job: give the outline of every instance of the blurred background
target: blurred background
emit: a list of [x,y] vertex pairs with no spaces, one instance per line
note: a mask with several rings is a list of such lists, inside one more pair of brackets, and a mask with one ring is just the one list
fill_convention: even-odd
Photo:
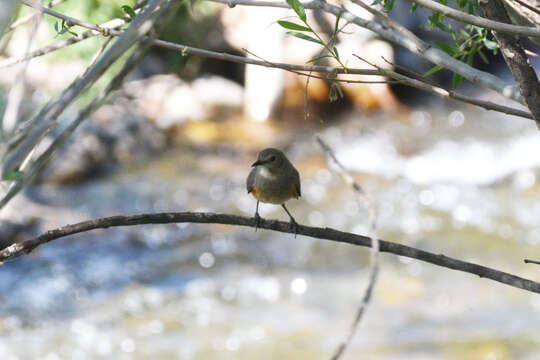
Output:
[[[258,152],[265,147],[282,148],[300,172],[303,196],[286,204],[299,223],[367,234],[367,213],[350,188],[335,174],[313,137],[321,136],[355,177],[377,209],[377,230],[383,239],[477,263],[540,281],[540,267],[523,263],[524,258],[540,259],[540,157],[540,133],[532,121],[449,102],[396,84],[343,85],[344,97],[329,102],[329,84],[312,78],[306,90],[306,79],[272,69],[251,67],[154,48],[107,103],[87,119],[35,180],[0,212],[0,241],[2,247],[66,224],[112,215],[170,211],[207,211],[253,216],[256,202],[245,190],[245,179]],[[57,240],[0,266],[0,359],[328,359],[347,332],[368,280],[369,249],[262,230],[219,225],[180,224],[139,226],[93,231]],[[344,359],[537,359],[540,351],[540,296],[501,284],[405,258],[382,254],[380,275],[371,304]],[[317,47],[284,35],[274,22],[287,15],[287,11],[237,7],[233,9],[203,1],[181,9],[161,38],[196,47],[242,55],[245,49],[267,60],[304,64]],[[30,115],[82,73],[104,39],[97,36],[29,62],[22,112]],[[425,73],[431,66],[361,30],[350,27],[351,46],[342,41],[342,57],[355,52],[377,61],[384,58]],[[66,0],[54,9],[93,24],[124,15],[120,7],[128,1]],[[23,55],[32,23],[9,32],[1,41],[1,60]],[[55,19],[45,16],[39,25],[34,46],[38,48],[72,35],[55,33]],[[0,67],[0,110],[4,112],[8,91],[18,79],[17,66]],[[58,120],[68,125],[80,107],[101,91],[117,65]],[[406,20],[407,28],[435,39],[441,34],[425,31],[427,12],[420,10]],[[504,98],[463,83],[458,89],[469,96],[504,104]],[[512,79],[499,56],[482,66],[507,80]],[[260,214],[265,218],[288,220],[280,207],[261,204]],[[445,84],[451,84],[452,74],[441,71],[434,75]],[[391,14],[398,19],[409,7],[400,3]],[[30,12],[22,7],[20,17]]]

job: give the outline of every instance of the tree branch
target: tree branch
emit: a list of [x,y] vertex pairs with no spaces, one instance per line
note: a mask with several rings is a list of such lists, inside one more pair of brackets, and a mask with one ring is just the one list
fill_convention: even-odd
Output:
[[[534,69],[531,64],[522,47],[520,39],[510,35],[496,31],[494,35],[500,45],[503,56],[514,78],[518,84],[521,93],[538,126],[540,127],[540,83]],[[491,0],[486,2],[480,1],[479,3],[487,17],[496,20],[504,22],[511,22],[503,4],[500,0]]]
[[[150,31],[154,20],[152,15],[154,11],[164,0],[151,0],[149,4],[140,12],[118,39],[105,53],[96,64],[90,67],[86,75],[77,79],[58,96],[57,100],[47,105],[29,121],[34,126],[29,126],[24,138],[17,148],[5,158],[2,167],[2,173],[8,173],[9,171],[18,170],[20,165],[40,142],[47,132],[56,126],[59,117],[68,105],[78,97],[82,91],[92,84],[96,82],[111,65],[136,42],[145,37],[145,33]],[[0,209],[7,203],[7,199],[3,198],[0,202]],[[44,8],[49,11],[53,11],[47,8]],[[20,0],[26,2],[26,0]]]
[[[386,70],[360,69],[350,68],[346,70],[340,67],[312,65],[299,65],[261,60],[193,47],[161,40],[154,40],[153,45],[181,52],[182,56],[193,55],[239,63],[280,69],[307,76],[298,72],[314,72],[332,74],[341,74],[346,73],[350,75],[385,75],[394,79],[405,85],[424,90],[444,98],[449,98],[491,110],[529,119],[534,119],[531,113],[486,101],[473,99],[459,94],[451,90],[447,90],[437,86],[429,85],[418,79],[413,79],[401,74]],[[288,4],[274,1],[229,0],[209,0],[215,2],[228,3],[232,6],[238,4],[242,5],[280,7],[287,8]],[[62,47],[77,42],[72,38],[65,41],[70,43],[54,45],[34,51],[36,57]],[[66,20],[70,20],[84,28],[86,23],[53,11],[48,11],[47,14]],[[0,63],[0,68],[23,60],[23,58],[7,59]],[[123,32],[107,27],[107,35],[118,36]],[[303,4],[308,8],[313,8],[313,1]],[[93,24],[89,29],[95,29]],[[97,30],[92,30],[95,34]]]
[[[510,21],[504,21],[500,19],[496,21],[472,15],[466,13],[452,8],[432,0],[410,0],[411,4],[413,2],[421,6],[442,14],[448,17],[461,22],[470,24],[497,31],[497,32],[522,36],[530,36],[540,38],[540,28],[534,27],[521,26],[510,24]],[[503,4],[497,4],[497,6],[503,6]]]
[[[144,214],[129,216],[115,216],[91,220],[70,225],[48,231],[37,237],[16,243],[0,251],[0,263],[19,255],[30,252],[39,246],[56,239],[71,235],[96,229],[105,229],[111,227],[150,224],[185,223],[209,223],[255,227],[255,218],[225,214],[190,212],[174,212],[172,213],[162,213]],[[388,241],[380,240],[380,251],[419,260],[443,267],[472,274],[508,285],[517,288],[540,294],[540,283],[488,267],[433,253],[412,247]],[[366,247],[371,247],[371,241],[369,237],[340,231],[329,228],[321,228],[305,226],[299,224],[297,228],[297,234],[304,235],[310,237]],[[261,219],[258,226],[261,229],[266,229],[286,233],[293,233],[289,223],[280,221]]]
[[359,184],[354,179],[350,173],[337,158],[336,154],[333,150],[321,137],[317,135],[316,139],[328,158],[332,160],[337,167],[337,171],[345,182],[354,190],[357,195],[359,202],[364,206],[368,213],[368,221],[369,225],[368,236],[371,242],[371,258],[369,282],[366,288],[360,305],[357,310],[355,317],[347,335],[337,348],[331,360],[339,360],[343,355],[350,344],[355,334],[365,312],[370,302],[373,291],[378,278],[379,270],[379,256],[380,244],[376,226],[376,219],[377,217],[375,208]]
[[[390,42],[404,47],[413,53],[424,58],[429,61],[459,74],[469,81],[479,85],[496,91],[506,97],[525,104],[524,100],[516,86],[511,85],[494,75],[487,72],[476,69],[454,58],[443,51],[425,42],[409,31],[405,32],[400,31],[393,27],[379,22],[364,19],[355,15],[343,7],[336,6],[320,0],[313,0],[313,1],[302,3],[305,9],[319,9],[335,16],[341,16],[341,18],[360,27],[370,30],[377,34],[382,38]],[[235,0],[208,0],[210,1],[225,4],[231,7],[238,5],[289,8],[287,2],[279,1]]]

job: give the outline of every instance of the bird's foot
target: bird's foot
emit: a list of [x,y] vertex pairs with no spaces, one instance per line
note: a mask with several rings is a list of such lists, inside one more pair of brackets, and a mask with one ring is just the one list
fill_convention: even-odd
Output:
[[254,223],[255,231],[256,232],[260,223],[261,218],[258,213],[255,213],[254,219]]
[[291,217],[290,223],[290,227],[294,234],[295,239],[297,235],[298,226],[297,222],[292,218]]

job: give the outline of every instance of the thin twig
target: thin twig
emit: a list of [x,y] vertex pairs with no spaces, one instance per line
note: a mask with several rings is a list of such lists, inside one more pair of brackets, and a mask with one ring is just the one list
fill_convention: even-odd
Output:
[[[345,73],[344,69],[339,67],[298,65],[265,61],[230,54],[221,52],[216,52],[161,40],[155,40],[153,45],[181,52],[182,56],[194,55],[245,64],[255,65],[296,71],[338,74]],[[451,98],[458,101],[472,104],[487,109],[525,118],[532,119],[532,115],[524,111],[486,101],[477,100],[443,88],[426,85],[421,82],[387,70],[357,69],[348,68],[346,73],[351,74],[372,75],[383,75],[390,76],[406,85],[421,89],[432,93],[442,97]],[[211,1],[225,3],[232,5],[268,6],[285,8],[289,6],[285,3],[270,1],[232,0],[210,0]],[[315,8],[314,1],[304,3],[305,8]],[[110,30],[109,34],[113,36],[118,36],[121,32],[114,30]],[[58,18],[63,18],[63,14],[58,14]],[[347,20],[353,23],[355,18]],[[81,22],[76,24],[83,26]],[[506,87],[507,90],[511,88]]]
[[[56,151],[62,146],[83,121],[89,117],[92,113],[105,103],[110,93],[118,89],[122,84],[128,73],[139,63],[149,50],[155,37],[162,31],[163,27],[171,18],[172,11],[168,12],[169,9],[175,10],[182,3],[176,3],[172,6],[170,0],[166,5],[155,14],[154,19],[165,14],[165,19],[158,24],[150,37],[145,38],[141,44],[129,58],[118,73],[109,83],[104,91],[99,95],[88,105],[80,111],[78,115],[67,128],[63,130],[41,155],[33,162],[31,167],[26,171],[23,179],[13,183],[11,187],[7,192],[2,201],[8,201],[14,196],[27,184],[31,181],[48,162]],[[107,46],[106,42],[98,52],[100,52]],[[107,41],[112,39],[108,37]]]
[[371,240],[371,258],[369,282],[364,292],[364,295],[355,317],[347,335],[337,348],[331,359],[336,360],[340,359],[351,342],[363,316],[369,304],[373,290],[377,280],[379,271],[378,255],[380,246],[376,229],[376,213],[375,208],[360,186],[349,172],[337,158],[334,152],[328,144],[326,144],[320,136],[316,136],[317,141],[325,153],[337,166],[338,172],[347,184],[351,186],[358,196],[358,198],[368,212],[368,221],[369,225],[368,236]]
[[540,9],[534,7],[529,4],[528,4],[523,1],[519,0],[510,0],[516,2],[518,2],[517,3],[535,13],[540,15]]
[[[342,18],[350,22],[373,31],[385,39],[402,46],[436,64],[449,69],[461,75],[469,81],[494,90],[511,99],[524,103],[524,101],[516,87],[508,84],[494,75],[474,68],[450,56],[440,49],[432,47],[411,33],[403,33],[392,27],[385,26],[376,22],[363,19],[340,7],[332,5],[320,0],[315,0],[303,4],[306,9],[320,9],[338,17],[341,13]],[[228,0],[209,0],[211,1],[225,4],[229,6],[244,5],[289,8],[288,3],[278,1]],[[100,31],[95,25],[64,15],[47,8],[41,7],[29,0],[20,0],[26,5],[40,8],[48,14],[65,20],[70,24],[77,25]],[[154,45],[169,47],[170,43],[157,40]],[[174,50],[180,50],[185,55],[189,53],[189,47],[183,46],[181,50],[174,46]],[[118,31],[110,31],[111,35],[118,36]],[[234,61],[230,56],[229,60]],[[240,61],[244,63],[250,62]]]
[[537,264],[540,265],[540,261],[533,260],[527,259],[525,259],[524,262],[527,263]]
[[[342,18],[358,26],[372,31],[377,34],[382,38],[390,42],[404,47],[413,53],[424,58],[433,63],[441,66],[459,74],[469,81],[479,85],[496,91],[508,98],[524,104],[524,100],[516,86],[510,85],[498,77],[490,73],[476,69],[454,58],[443,51],[425,42],[410,32],[402,32],[393,27],[375,21],[364,19],[355,15],[342,7],[333,5],[327,2],[320,0],[313,0],[313,1],[302,3],[305,9],[319,9],[325,12]],[[229,6],[243,5],[250,6],[261,6],[285,8],[289,7],[286,2],[278,1],[232,0],[208,0],[210,1],[225,4]]]
[[[5,33],[11,32],[12,31],[16,28],[20,26],[25,24],[31,20],[37,15],[41,13],[39,12],[34,12],[18,19],[12,23]],[[55,0],[50,2],[47,6],[48,8],[52,8],[62,3],[67,0]]]
[[[69,38],[61,40],[55,43],[33,51],[26,55],[21,57],[13,57],[0,61],[0,68],[6,67],[26,60],[30,58],[39,57],[64,48],[94,36],[101,35],[104,33],[110,33],[111,30],[116,30],[130,21],[131,21],[131,17],[126,16],[110,20],[97,26],[102,31],[90,30]],[[137,15],[140,11],[140,8],[146,4],[147,0],[138,0],[136,4],[132,7]]]
[[[6,135],[10,134],[16,126],[19,121],[19,115],[20,105],[23,98],[26,86],[26,76],[29,63],[29,59],[27,59],[22,66],[17,76],[14,84],[9,92],[6,107],[3,118],[0,120],[1,124],[0,133]],[[33,17],[33,26],[30,32],[26,46],[25,54],[29,54],[33,42],[37,33],[41,17]]]
[[474,25],[504,33],[522,36],[540,37],[540,28],[536,27],[520,26],[492,20],[477,16],[468,14],[462,11],[457,10],[432,0],[409,0],[412,2],[453,19],[461,22]]
[[373,63],[372,63],[356,54],[352,55],[372,66],[382,72],[387,76],[397,80],[401,80],[403,84],[426,91],[443,98],[449,98],[474,105],[490,110],[496,111],[533,120],[535,119],[532,114],[528,112],[487,101],[479,100],[464,96],[454,91],[437,86],[431,85],[429,81],[408,77],[390,70],[385,69]]
[[[43,137],[53,128],[57,125],[57,120],[69,104],[86,88],[97,81],[109,67],[116,60],[130,48],[135,43],[143,38],[146,38],[145,34],[151,30],[154,20],[154,10],[166,0],[151,0],[149,3],[131,23],[127,30],[123,31],[118,39],[105,53],[93,67],[92,65],[86,75],[77,79],[67,88],[60,95],[55,102],[51,103],[46,106],[31,120],[32,124],[24,139],[6,158],[2,164],[4,173],[17,169],[30,152],[38,145]],[[6,205],[9,200],[16,194],[20,187],[16,186],[0,199],[0,208]],[[15,182],[17,185],[23,181],[20,180]]]
[[[170,213],[158,213],[127,216],[116,216],[91,220],[70,225],[48,231],[37,237],[16,243],[0,251],[0,258],[1,262],[32,251],[37,247],[53,240],[67,236],[96,229],[105,229],[110,227],[142,225],[148,224],[185,223],[211,223],[255,227],[255,219],[247,217],[226,214],[187,212],[174,212]],[[498,270],[484,266],[464,261],[397,243],[380,240],[380,251],[419,260],[443,267],[472,274],[520,289],[540,294],[540,283]],[[329,228],[321,228],[305,226],[299,224],[297,228],[297,234],[322,239],[366,247],[371,247],[371,241],[369,237],[340,231]],[[257,228],[294,234],[289,222],[261,219]]]

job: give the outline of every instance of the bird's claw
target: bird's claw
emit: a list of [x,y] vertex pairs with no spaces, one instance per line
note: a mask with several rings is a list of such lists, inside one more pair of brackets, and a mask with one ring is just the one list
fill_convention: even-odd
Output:
[[258,213],[255,213],[254,219],[254,223],[255,231],[256,232],[260,223],[261,218]]
[[297,235],[298,225],[294,219],[291,219],[290,221],[290,225],[291,231],[293,231],[295,239]]

